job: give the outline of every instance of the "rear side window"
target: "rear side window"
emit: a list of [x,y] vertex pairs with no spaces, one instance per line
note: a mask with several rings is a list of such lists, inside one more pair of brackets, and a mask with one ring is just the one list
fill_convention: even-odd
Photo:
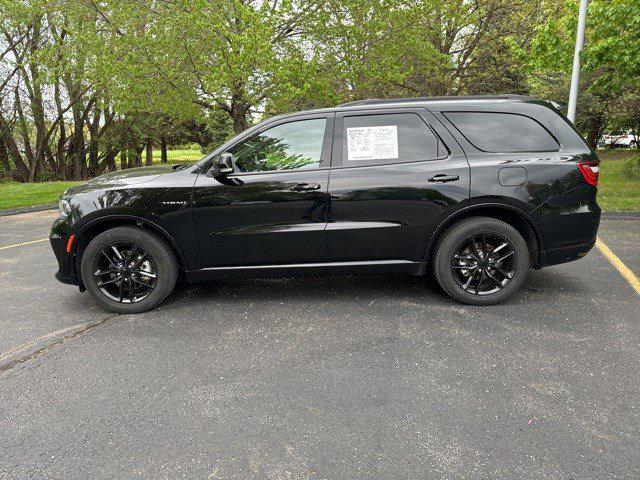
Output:
[[365,165],[407,162],[434,159],[445,155],[444,149],[438,138],[418,115],[413,113],[399,113],[395,114],[380,114],[349,116],[345,116],[343,122],[343,165]]
[[506,113],[482,112],[445,112],[444,114],[472,145],[482,151],[497,153],[532,152],[556,151],[560,148],[558,143],[542,125],[532,118],[523,115]]

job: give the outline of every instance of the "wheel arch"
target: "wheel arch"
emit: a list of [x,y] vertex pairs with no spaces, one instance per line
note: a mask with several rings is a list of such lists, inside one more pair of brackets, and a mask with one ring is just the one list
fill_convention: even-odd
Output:
[[101,233],[112,228],[123,226],[135,226],[149,231],[166,241],[169,246],[176,256],[178,263],[180,269],[184,269],[188,264],[185,256],[180,247],[173,237],[160,225],[152,220],[144,217],[128,214],[109,214],[97,217],[88,222],[74,232],[76,239],[73,253],[73,269],[78,279],[82,282],[80,270],[79,266],[85,249],[92,239]]
[[517,230],[522,235],[526,242],[530,253],[532,264],[534,268],[539,268],[540,262],[540,254],[544,249],[544,239],[541,228],[537,223],[525,210],[509,204],[499,203],[480,203],[467,206],[454,212],[440,222],[429,238],[423,259],[423,265],[430,263],[434,248],[438,239],[447,228],[456,222],[470,217],[483,216],[494,218],[507,222]]

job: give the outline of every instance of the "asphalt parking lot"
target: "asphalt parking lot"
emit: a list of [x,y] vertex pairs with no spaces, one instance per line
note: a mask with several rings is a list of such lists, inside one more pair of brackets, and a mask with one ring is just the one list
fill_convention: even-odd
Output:
[[[433,285],[409,276],[381,276],[229,281],[181,288],[158,310],[138,315],[111,315],[73,287],[54,281],[55,261],[45,236],[57,212],[41,212],[0,218],[0,479],[166,478],[213,479],[398,478],[639,478],[640,462],[640,296],[597,248],[581,261],[531,272],[522,292],[507,303],[492,307],[469,307],[452,303]],[[640,219],[604,219],[599,237],[631,271],[640,276]]]

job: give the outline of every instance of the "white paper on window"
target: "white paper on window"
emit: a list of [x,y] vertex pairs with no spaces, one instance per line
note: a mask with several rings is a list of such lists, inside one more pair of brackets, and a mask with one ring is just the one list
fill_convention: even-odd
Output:
[[356,160],[395,159],[399,157],[398,148],[398,137],[396,124],[388,126],[362,127],[347,128],[347,148],[349,161]]

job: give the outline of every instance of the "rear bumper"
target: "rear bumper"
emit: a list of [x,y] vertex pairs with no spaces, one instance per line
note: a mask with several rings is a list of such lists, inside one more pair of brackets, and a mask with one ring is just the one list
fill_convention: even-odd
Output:
[[545,237],[547,249],[540,253],[539,267],[549,266],[577,260],[585,256],[593,247],[595,243],[600,222],[601,212],[597,205],[595,211],[589,211],[577,213],[569,213],[548,217],[545,222]]
[[587,255],[588,252],[593,248],[595,241],[592,242],[555,249],[541,252],[540,259],[540,267],[544,267],[554,265],[570,262],[581,258]]

